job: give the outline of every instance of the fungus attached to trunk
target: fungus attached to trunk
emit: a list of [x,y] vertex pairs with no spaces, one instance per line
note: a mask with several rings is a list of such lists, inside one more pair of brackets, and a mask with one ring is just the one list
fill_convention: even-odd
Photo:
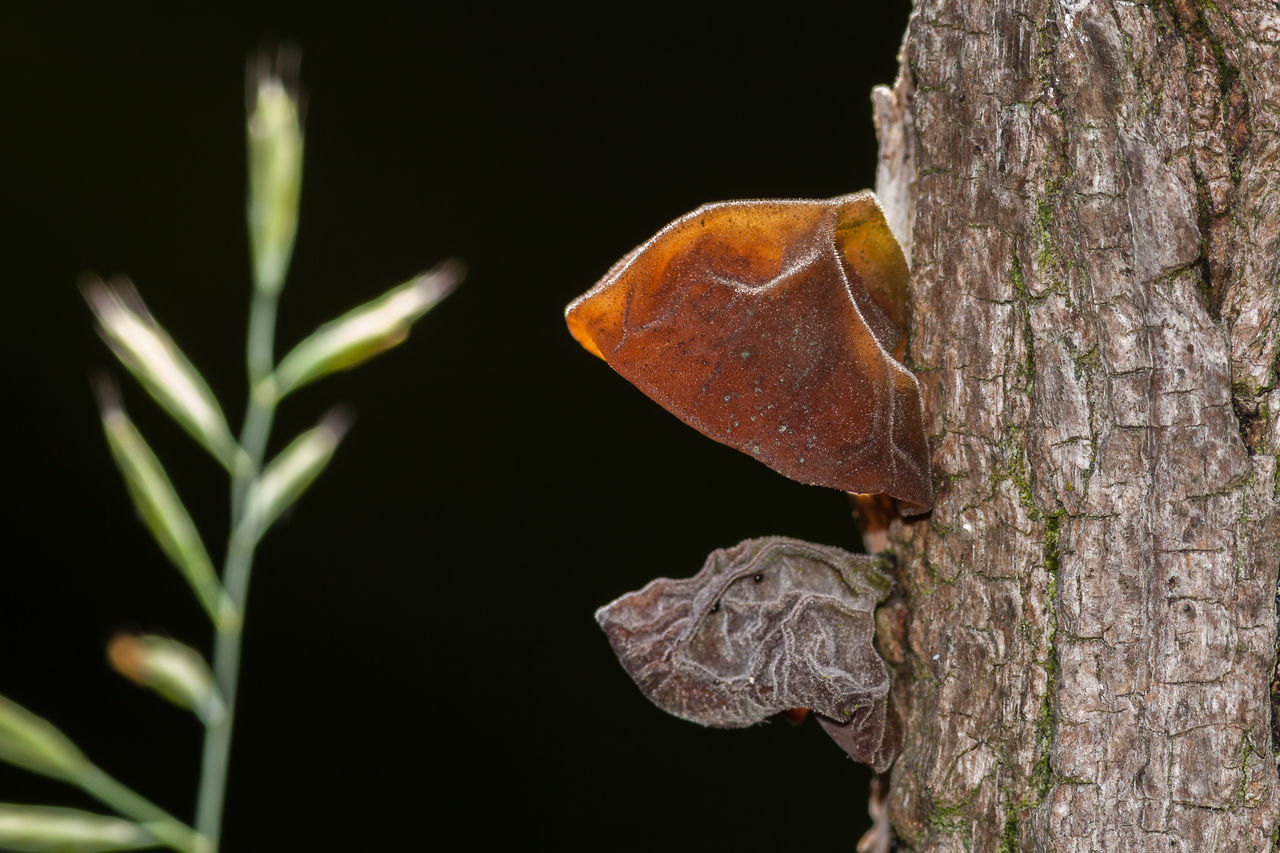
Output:
[[893,583],[869,557],[853,555],[839,549],[781,537],[765,537],[712,552],[696,576],[678,581],[662,577],[598,610],[596,617],[623,665],[647,697],[667,713],[711,727],[738,728],[760,722],[775,714],[799,707],[810,708],[829,735],[853,758],[883,772],[896,756],[901,738],[897,716],[890,704],[890,674],[873,647],[875,604],[887,596]]
[[823,201],[780,200],[727,202],[703,206],[667,226],[616,264],[598,284],[567,307],[566,317],[572,336],[653,399],[707,436],[741,450],[794,480],[856,493],[885,493],[904,502],[906,512],[925,512],[933,501],[919,387],[912,373],[895,358],[903,353],[907,264],[872,193],[864,192]]
[[[743,451],[792,479],[854,493],[897,498],[904,513],[927,512],[933,500],[920,390],[915,378],[899,361],[905,352],[907,265],[873,194],[865,192],[823,201],[743,201],[706,205],[672,223],[617,263],[602,280],[566,308],[566,319],[574,338],[677,417],[715,440]],[[736,728],[800,707],[811,709],[826,732],[852,757],[884,772],[896,756],[902,734],[890,695],[891,675],[873,647],[875,605],[886,597],[892,583],[871,558],[796,540],[770,536],[713,552],[695,578],[658,579],[596,612],[619,660],[649,699],[671,714],[710,726]]]

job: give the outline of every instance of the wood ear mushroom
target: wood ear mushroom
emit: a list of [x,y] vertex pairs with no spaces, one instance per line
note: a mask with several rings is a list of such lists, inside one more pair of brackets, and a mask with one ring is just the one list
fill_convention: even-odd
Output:
[[678,581],[662,577],[598,610],[596,617],[622,664],[648,698],[670,714],[708,726],[731,728],[750,726],[780,712],[799,707],[811,708],[828,734],[855,759],[883,772],[897,755],[901,737],[898,719],[890,700],[891,674],[873,647],[875,605],[890,593],[891,580],[878,569],[874,559],[795,539],[770,537],[746,540],[733,547],[712,552],[696,576]]
[[[573,337],[662,406],[707,436],[747,453],[787,477],[882,500],[897,499],[904,514],[927,512],[934,500],[919,384],[900,360],[905,352],[907,265],[873,193],[865,192],[822,201],[788,200],[726,202],[704,206],[670,224],[615,265],[602,280],[565,309]],[[683,580],[660,578],[600,609],[596,615],[620,661],[648,698],[669,713],[704,725],[731,728],[747,726],[789,709],[808,708],[846,753],[881,772],[891,766],[901,744],[900,722],[891,702],[889,671],[873,647],[875,608],[892,586],[873,559],[797,540],[771,536],[712,553],[697,576]]]
[[885,493],[903,502],[905,513],[927,511],[933,499],[919,385],[898,359],[904,351],[907,265],[872,192],[864,192],[823,201],[783,200],[725,202],[703,206],[672,223],[617,263],[599,283],[568,306],[565,317],[573,337],[657,402],[707,436],[743,451],[791,479],[857,493]]

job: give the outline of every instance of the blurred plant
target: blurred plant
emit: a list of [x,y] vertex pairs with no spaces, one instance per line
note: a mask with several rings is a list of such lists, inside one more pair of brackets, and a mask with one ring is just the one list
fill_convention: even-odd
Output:
[[276,407],[288,393],[328,374],[352,367],[403,341],[411,325],[453,289],[464,273],[459,262],[448,262],[320,327],[276,364],[273,351],[277,304],[290,261],[297,224],[303,151],[296,54],[284,53],[251,63],[248,127],[248,221],[254,281],[247,345],[249,391],[245,422],[237,440],[208,384],[148,311],[128,281],[90,282],[82,287],[104,341],[156,402],[228,471],[231,481],[231,523],[220,577],[194,523],[161,464],[126,413],[114,385],[104,377],[94,382],[108,444],[138,513],[169,560],[182,573],[216,629],[211,667],[194,648],[164,637],[120,635],[110,642],[107,659],[119,673],[197,715],[206,731],[194,829],[98,769],[58,728],[0,696],[0,760],[77,786],[121,815],[114,817],[70,809],[0,803],[0,848],[22,851],[107,851],[164,847],[196,853],[214,853],[218,849],[236,698],[244,612],[255,547],[268,528],[325,468],[347,428],[348,417],[332,412],[264,465],[265,452]]

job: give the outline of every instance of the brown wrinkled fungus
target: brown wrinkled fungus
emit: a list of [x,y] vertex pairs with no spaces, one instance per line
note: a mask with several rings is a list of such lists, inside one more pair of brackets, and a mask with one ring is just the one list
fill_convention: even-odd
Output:
[[920,392],[914,375],[895,358],[903,353],[907,264],[872,193],[864,192],[822,201],[782,200],[727,202],[703,206],[667,226],[620,261],[596,286],[568,306],[566,317],[572,336],[657,402],[707,436],[741,450],[794,480],[859,493],[885,493],[905,503],[904,512],[926,512],[933,500]]

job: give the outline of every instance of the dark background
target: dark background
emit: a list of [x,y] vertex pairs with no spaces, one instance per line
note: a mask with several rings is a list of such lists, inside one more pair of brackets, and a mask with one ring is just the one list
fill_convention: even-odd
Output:
[[[700,202],[747,197],[828,197],[873,185],[875,156],[869,88],[892,81],[907,5],[780,5],[772,15],[634,6],[631,18],[570,16],[531,6],[512,13],[433,6],[410,15],[261,7],[250,13],[120,14],[68,9],[38,19],[2,12],[3,196],[6,550],[0,577],[0,691],[57,723],[110,772],[185,818],[193,811],[201,729],[188,715],[127,684],[103,665],[103,645],[118,629],[163,632],[208,650],[210,626],[136,518],[106,451],[86,378],[92,367],[113,367],[74,284],[83,270],[126,274],[219,395],[235,428],[241,420],[248,267],[244,219],[244,60],[267,37],[299,43],[308,98],[306,167],[299,237],[281,308],[280,352],[321,322],[450,255],[466,259],[471,275],[396,351],[288,399],[277,421],[274,450],[339,400],[355,409],[357,422],[326,474],[262,544],[253,583],[226,833],[227,850],[515,845],[556,849],[850,849],[865,826],[866,769],[848,760],[813,724],[715,732],[662,715],[630,683],[592,619],[594,608],[658,575],[689,576],[711,549],[769,533],[858,548],[858,537],[842,494],[796,484],[682,425],[570,340],[561,309],[629,249]],[[224,474],[123,375],[127,408],[159,454],[220,561],[227,514]],[[0,767],[0,801],[94,805],[65,786]]]

